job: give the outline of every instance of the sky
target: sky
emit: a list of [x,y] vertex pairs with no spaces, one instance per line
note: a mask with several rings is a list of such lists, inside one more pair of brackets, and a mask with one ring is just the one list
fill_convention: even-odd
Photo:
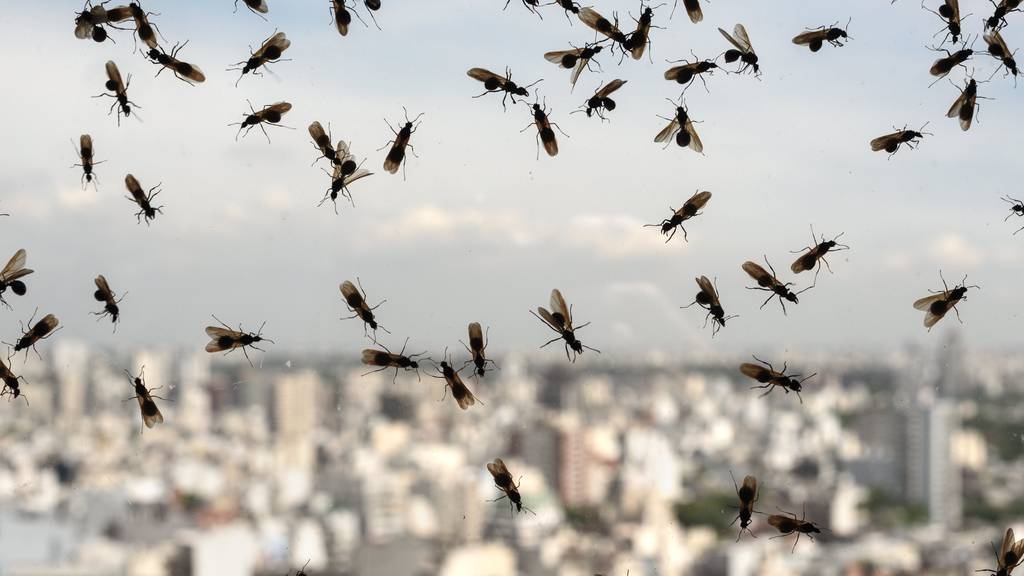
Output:
[[[1003,222],[1009,207],[999,196],[1024,197],[1020,184],[1021,93],[1000,73],[981,86],[980,120],[966,133],[944,115],[959,92],[945,79],[928,88],[941,21],[912,1],[707,2],[699,25],[665,5],[655,11],[651,59],[622,61],[603,53],[601,74],[585,73],[570,92],[569,72],[545,61],[542,54],[593,40],[595,33],[550,5],[538,19],[517,0],[430,1],[386,0],[377,18],[382,30],[354,22],[347,37],[336,34],[326,0],[271,0],[267,22],[229,1],[151,1],[144,4],[169,45],[189,40],[179,57],[202,68],[208,81],[191,88],[137,54],[130,33],[111,31],[116,44],[77,40],[72,33],[79,2],[31,2],[7,14],[7,37],[20,50],[7,61],[3,152],[0,156],[0,213],[0,259],[27,249],[29,295],[9,298],[14,310],[0,310],[0,338],[11,343],[34,309],[58,315],[64,328],[58,337],[118,346],[169,344],[202,348],[210,315],[253,329],[262,323],[278,349],[357,352],[367,344],[357,320],[349,320],[338,287],[342,280],[360,278],[372,303],[388,299],[377,311],[384,343],[398,348],[407,335],[415,349],[457,346],[471,320],[489,327],[494,351],[530,350],[553,335],[526,311],[547,303],[551,288],[559,287],[574,309],[584,342],[614,356],[654,349],[671,354],[718,350],[876,348],[935,342],[952,329],[973,346],[1010,349],[1023,343],[1020,308],[1024,234],[1011,235],[1024,221]],[[762,78],[718,72],[684,95],[705,147],[705,155],[652,142],[681,91],[662,77],[667,59],[712,58],[728,47],[715,27],[729,29],[743,22],[760,57]],[[788,272],[794,251],[810,244],[810,225],[820,234],[837,235],[853,249],[830,258],[832,267],[785,317],[776,303],[764,307],[739,265],[767,254],[783,279],[805,287],[813,276]],[[498,94],[474,99],[483,86],[465,75],[472,66],[500,72],[508,66],[519,84],[533,83],[562,130],[558,157],[539,157],[527,104],[502,108]],[[375,174],[352,185],[356,206],[316,207],[328,184],[305,128],[315,119],[330,127]],[[940,286],[940,268],[950,282],[964,276],[980,286],[961,307],[964,325],[949,317],[928,334],[911,302]],[[292,39],[286,58],[260,78],[226,70],[277,29]],[[403,108],[422,116],[404,177],[385,173],[380,165]],[[740,315],[713,339],[699,309],[678,309],[693,301],[699,274],[717,279],[726,312]],[[140,117],[116,123],[102,97],[105,61],[113,59],[132,80],[129,93]],[[294,106],[268,142],[258,130],[234,140],[249,99],[256,106],[286,100]],[[658,223],[698,189],[714,193],[704,213],[668,244],[649,223]],[[137,224],[122,181],[131,172],[147,188],[162,182],[164,212],[149,226]],[[902,150],[892,158],[869,150],[868,141],[899,126],[928,123],[928,135],[917,150]],[[813,54],[789,40],[804,29],[849,20],[850,43]],[[118,330],[94,318],[93,278],[102,272],[116,293],[127,291]],[[608,123],[573,113],[601,82],[626,79]],[[73,143],[84,132],[93,136],[99,186],[82,189]],[[964,31],[979,34],[988,1],[963,1]],[[599,0],[593,8],[631,23],[639,2]],[[1014,14],[1004,35],[1011,48],[1024,42],[1024,15]],[[982,54],[968,62],[982,80],[998,62]],[[962,69],[949,76],[962,85]]]

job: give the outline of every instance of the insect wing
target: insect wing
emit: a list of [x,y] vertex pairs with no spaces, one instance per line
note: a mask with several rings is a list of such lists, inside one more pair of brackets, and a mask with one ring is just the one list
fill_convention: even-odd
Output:
[[276,47],[282,54],[290,45],[290,40],[287,39],[284,32],[277,32],[265,41],[252,57],[261,60],[266,59],[266,52],[272,47]]
[[562,295],[558,289],[553,289],[550,298],[550,302],[553,312],[560,315],[565,319],[565,329],[572,330],[572,320],[569,307],[567,305]]
[[26,275],[32,273],[32,270],[23,268],[26,262],[27,254],[24,249],[19,249],[11,258],[0,273],[0,282],[8,282]]
[[604,86],[595,93],[595,96],[599,98],[605,98],[623,86],[627,81],[619,79],[615,79],[610,82]]
[[685,126],[685,130],[690,136],[689,148],[698,153],[703,153],[703,145],[695,129],[691,120],[687,119]]
[[477,353],[482,350],[484,346],[483,333],[481,325],[477,322],[473,322],[468,325],[468,331],[470,347],[473,352]]
[[902,131],[899,131],[876,138],[870,141],[870,146],[873,151],[878,151],[889,148],[892,144],[896,144],[900,143]]
[[770,370],[758,364],[748,363],[743,363],[740,367],[741,373],[760,382],[766,381],[773,376],[773,372]]
[[913,307],[918,310],[928,310],[934,302],[946,299],[947,293],[943,292],[943,293],[934,294],[917,300],[913,303]]
[[666,127],[661,130],[656,136],[654,140],[655,142],[659,143],[667,141],[675,135],[680,130],[680,125],[677,119],[673,118]]
[[467,71],[468,76],[482,82],[486,82],[490,80],[497,82],[499,89],[503,89],[506,85],[507,81],[505,77],[494,73],[482,68],[472,68]]
[[696,278],[696,282],[700,288],[702,293],[706,295],[711,305],[720,305],[718,294],[714,287],[712,282],[705,276],[700,276],[702,277]]
[[758,264],[751,261],[747,261],[742,264],[742,269],[756,281],[760,282],[766,279],[772,279],[774,284],[774,277]]
[[792,43],[799,45],[807,45],[813,42],[824,42],[827,38],[828,30],[816,30],[804,32],[798,35],[793,38]]
[[117,66],[113,61],[108,61],[105,66],[107,76],[109,80],[113,82],[116,86],[115,92],[119,94],[124,93],[125,89],[121,75]]
[[579,58],[584,49],[582,48],[577,48],[572,50],[554,51],[548,52],[544,54],[544,58],[549,62],[561,65],[565,56],[573,56]]

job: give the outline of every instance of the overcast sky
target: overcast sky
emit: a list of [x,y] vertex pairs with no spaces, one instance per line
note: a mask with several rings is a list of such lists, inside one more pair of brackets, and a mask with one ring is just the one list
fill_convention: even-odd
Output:
[[[670,353],[703,349],[748,350],[767,342],[803,348],[937,342],[944,330],[959,330],[972,346],[1020,346],[1024,233],[1014,236],[1001,195],[1024,197],[1020,184],[1021,96],[1000,73],[982,87],[980,121],[966,134],[945,113],[959,92],[944,80],[929,89],[932,36],[943,24],[913,1],[713,2],[699,25],[663,6],[654,14],[653,63],[602,55],[603,74],[585,73],[571,94],[567,72],[543,60],[543,53],[594,39],[593,32],[548,6],[541,21],[515,0],[502,12],[502,0],[386,1],[377,17],[383,31],[355,22],[345,39],[333,29],[326,0],[270,0],[268,22],[226,1],[146,2],[168,44],[190,40],[180,57],[203,68],[207,83],[191,88],[134,53],[130,33],[111,31],[117,45],[73,37],[75,2],[24,3],[4,18],[9,45],[19,47],[6,59],[0,205],[0,259],[27,248],[30,292],[0,314],[0,336],[9,343],[35,307],[57,314],[65,328],[59,337],[127,345],[166,343],[203,347],[211,312],[233,325],[265,326],[279,349],[313,347],[354,353],[365,344],[358,321],[337,319],[347,314],[337,285],[360,276],[372,302],[389,299],[377,312],[394,345],[410,335],[416,348],[456,345],[471,320],[489,325],[495,350],[532,348],[551,336],[526,310],[546,304],[551,287],[560,287],[581,321],[592,320],[583,341],[609,352],[629,352],[650,346]],[[729,29],[743,21],[762,62],[763,78],[717,73],[685,94],[707,154],[652,143],[680,90],[661,78],[669,59],[716,56],[727,47],[715,27]],[[794,251],[810,243],[809,225],[850,245],[787,315],[752,291],[739,264],[767,253],[785,281]],[[564,132],[558,157],[536,159],[535,131],[518,132],[532,120],[525,104],[502,110],[500,96],[472,99],[483,87],[465,74],[474,65],[502,72],[507,65],[521,84],[544,78],[537,88]],[[357,206],[316,207],[330,179],[316,166],[306,127],[314,119],[331,125],[335,139],[344,138],[375,174],[352,186]],[[952,282],[965,275],[982,287],[962,306],[963,326],[948,317],[929,335],[911,302],[939,286],[938,269]],[[423,117],[405,180],[381,170],[388,126],[401,120],[402,106]],[[286,32],[293,45],[270,75],[242,78],[225,70],[276,29]],[[713,341],[698,309],[678,310],[693,299],[700,274],[717,278],[726,312],[739,315]],[[129,92],[143,121],[107,116],[109,100],[89,98],[103,91],[105,61],[111,59],[133,77]],[[287,99],[294,107],[268,142],[258,130],[235,142],[248,97],[257,106]],[[668,244],[651,228],[699,188],[715,194],[703,214]],[[122,181],[129,171],[147,188],[162,181],[164,213],[150,226],[137,224]],[[117,333],[93,318],[92,279],[102,272],[116,292],[128,291]],[[851,19],[849,46],[812,53],[789,40],[805,28]],[[890,159],[868,148],[869,140],[905,124],[918,128],[927,121],[934,136]],[[609,124],[572,112],[603,80],[626,79]],[[94,138],[99,188],[81,189],[72,143],[83,132]],[[989,2],[964,1],[965,31],[979,33]],[[600,0],[594,8],[632,22],[639,2]],[[1013,14],[1005,36],[1012,49],[1024,40],[1024,15]],[[997,62],[982,54],[969,63],[986,79]],[[795,278],[801,288],[813,279],[805,273]]]

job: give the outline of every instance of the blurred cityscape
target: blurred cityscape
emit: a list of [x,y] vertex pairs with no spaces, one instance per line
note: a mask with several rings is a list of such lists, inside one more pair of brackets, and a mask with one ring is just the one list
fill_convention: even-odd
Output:
[[[495,358],[501,367],[480,381],[464,378],[482,402],[460,411],[427,361],[419,381],[413,372],[369,374],[350,357],[257,356],[255,369],[238,353],[225,358],[200,351],[152,350],[118,353],[58,339],[46,344],[44,359],[13,360],[28,399],[0,403],[0,575],[279,576],[302,567],[312,575],[473,576],[836,575],[958,575],[997,567],[990,544],[1024,515],[1024,460],[1020,459],[1024,416],[1024,356],[971,351],[950,336],[930,349],[905,348],[887,355],[785,355],[791,371],[818,372],[798,398],[779,389],[764,398],[737,369],[742,356],[683,361],[652,357],[628,363],[590,354],[572,366],[557,354]],[[814,540],[782,538],[757,514],[750,534],[738,539],[732,472],[738,480],[751,473],[760,480],[759,512],[791,511],[828,529]],[[167,422],[145,431],[124,369],[137,373],[141,365]],[[531,512],[513,513],[484,466],[498,456],[507,463]]]

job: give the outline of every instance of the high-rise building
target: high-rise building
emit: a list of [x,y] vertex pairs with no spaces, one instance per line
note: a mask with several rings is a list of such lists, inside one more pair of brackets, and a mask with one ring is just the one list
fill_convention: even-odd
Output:
[[53,364],[57,389],[55,409],[61,420],[67,422],[75,421],[83,415],[86,409],[86,402],[88,391],[88,368],[90,352],[89,348],[85,343],[67,340],[58,339],[53,348]]
[[910,500],[927,506],[929,521],[947,530],[954,530],[960,526],[962,514],[961,472],[952,460],[952,440],[959,427],[959,418],[952,400],[936,399],[921,406],[908,409],[906,416],[907,427],[906,478],[907,495]]

